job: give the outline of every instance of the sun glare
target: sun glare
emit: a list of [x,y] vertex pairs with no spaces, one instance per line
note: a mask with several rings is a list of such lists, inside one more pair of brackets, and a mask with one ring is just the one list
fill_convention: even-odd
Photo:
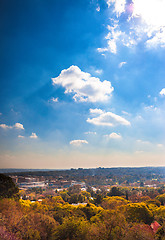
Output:
[[161,27],[165,26],[165,0],[133,0],[133,16],[139,16],[147,23],[145,24],[151,25],[157,27]]

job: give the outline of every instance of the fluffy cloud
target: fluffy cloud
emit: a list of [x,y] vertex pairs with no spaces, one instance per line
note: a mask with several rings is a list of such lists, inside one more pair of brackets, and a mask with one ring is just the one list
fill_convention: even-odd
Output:
[[131,125],[129,121],[128,121],[124,118],[111,112],[98,111],[98,109],[90,109],[91,114],[92,112],[96,112],[98,113],[97,115],[99,116],[92,118],[88,118],[87,121],[89,123],[100,126],[108,126],[112,127],[118,125],[123,125],[127,126]]
[[99,78],[93,77],[88,73],[81,71],[79,67],[75,66],[72,66],[67,69],[62,70],[59,76],[55,78],[52,78],[53,84],[56,85],[60,85],[65,88],[65,94],[69,93],[73,93],[74,94],[73,98],[75,101],[84,102],[93,102],[104,101],[108,100],[111,95],[112,91],[114,90],[110,82],[105,80],[102,83]]
[[4,129],[12,129],[14,127],[10,126],[9,126],[5,124],[0,124],[0,127]]
[[22,124],[18,123],[16,123],[13,127],[17,129],[22,129],[23,131],[24,128]]
[[4,129],[15,129],[13,128],[18,129],[24,130],[24,128],[22,124],[20,123],[16,123],[12,126],[11,126],[4,124],[0,124],[0,127]]
[[95,114],[93,115],[97,114],[96,115],[104,113],[104,111],[100,109],[96,109],[98,108],[94,109],[91,109],[89,110],[91,114]]
[[82,144],[87,144],[89,143],[85,140],[73,140],[69,142],[71,143],[70,144],[74,146],[78,146],[77,147],[84,145]]
[[122,13],[125,11],[126,0],[107,0],[108,7],[111,7],[109,6],[114,5],[114,11],[116,14],[118,18],[121,14]]
[[33,131],[30,137],[30,138],[35,139],[39,138],[38,137],[36,134],[37,133],[33,133]]
[[147,40],[146,45],[148,48],[155,48],[159,46],[164,47],[165,47],[165,27],[163,28],[161,29],[163,30],[159,30],[162,32],[159,32],[155,33],[155,34],[152,38]]
[[160,92],[161,97],[162,96],[165,96],[165,88],[163,88]]
[[106,135],[104,136],[110,139],[121,139],[123,137],[121,135],[114,132],[108,135]]

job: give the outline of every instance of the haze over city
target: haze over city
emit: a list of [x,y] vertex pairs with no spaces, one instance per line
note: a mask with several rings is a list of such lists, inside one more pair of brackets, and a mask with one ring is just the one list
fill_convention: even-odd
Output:
[[159,0],[74,0],[68,1],[64,0],[48,1],[43,0],[15,1],[7,0],[1,2],[1,26],[1,50],[0,61],[1,65],[0,98],[0,168],[39,168],[54,169],[112,167],[164,166],[165,161],[165,63],[165,0]]

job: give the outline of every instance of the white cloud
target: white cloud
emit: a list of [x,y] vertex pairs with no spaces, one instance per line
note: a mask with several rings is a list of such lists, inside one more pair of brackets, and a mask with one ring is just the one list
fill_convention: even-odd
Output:
[[134,38],[134,36],[132,36],[123,31],[121,31],[119,22],[114,20],[111,26],[109,24],[107,27],[109,31],[109,32],[105,37],[105,38],[107,41],[107,47],[101,48],[97,48],[97,51],[101,53],[109,51],[110,52],[114,54],[118,53],[117,52],[117,45],[119,44],[123,44],[125,46],[130,47],[137,44]]
[[4,129],[12,129],[14,127],[10,126],[9,126],[5,124],[0,124],[0,127]]
[[159,46],[164,47],[165,47],[165,28],[163,28],[162,27],[161,32],[156,32],[154,36],[150,39],[149,38],[146,42],[146,46],[149,48],[155,48]]
[[56,98],[52,97],[51,100],[54,102],[58,102],[58,97]]
[[[110,127],[118,125],[123,125],[127,126],[131,125],[129,121],[128,121],[124,118],[111,112],[103,112],[102,109],[99,113],[98,111],[98,116],[93,118],[88,118],[87,121],[89,123],[100,126],[110,126]],[[96,111],[97,113],[97,109],[90,109],[91,114],[92,113]]]
[[109,39],[108,42],[108,47],[110,51],[111,52],[115,54],[117,53],[117,50],[116,39]]
[[33,133],[33,131],[30,137],[30,138],[35,139],[39,138],[38,137],[36,134],[37,133]]
[[119,40],[122,34],[122,33],[119,29],[119,27],[118,22],[114,22],[113,26],[108,25],[108,28],[109,32],[105,38],[106,39],[107,39],[108,48],[107,46],[108,51],[109,51],[115,54],[117,53],[117,43]]
[[126,0],[107,0],[108,7],[111,7],[109,6],[114,5],[114,11],[116,14],[118,18],[121,14],[122,13],[125,11]]
[[[142,42],[147,49],[161,47],[165,47],[165,16],[164,12],[165,6],[165,0],[133,0],[129,3],[124,0],[107,0],[108,7],[115,13],[115,17],[110,19],[111,25],[112,26],[108,26],[109,32],[105,39],[107,39],[107,45],[102,48],[96,49],[100,52],[106,52],[108,51],[114,54],[116,54],[118,50],[118,45],[123,45],[130,48]],[[124,12],[124,19],[120,17]]]
[[62,70],[59,76],[55,78],[52,78],[53,84],[56,85],[60,85],[66,89],[65,94],[69,93],[73,93],[74,94],[73,98],[75,101],[84,102],[91,102],[104,101],[108,100],[111,95],[114,89],[112,87],[110,82],[105,80],[102,83],[99,78],[93,77],[88,73],[81,71],[79,67],[73,65],[67,69]]
[[100,7],[99,5],[96,9],[97,12],[100,12]]
[[90,113],[92,114],[96,114],[96,115],[104,113],[104,111],[100,109],[96,109],[98,108],[94,109],[89,109]]
[[18,135],[18,138],[26,138],[24,136],[20,135]]
[[108,135],[106,135],[104,136],[110,139],[118,139],[118,140],[122,138],[122,136],[121,135],[114,132]]
[[24,128],[22,124],[18,123],[16,123],[13,127],[17,129],[22,129],[23,131]]
[[114,7],[114,11],[116,14],[118,18],[125,10],[126,0],[111,0],[111,3],[112,1],[115,5]]
[[159,94],[162,96],[165,96],[165,88],[163,88],[160,92]]
[[128,63],[126,62],[122,62],[119,64],[119,68],[121,68],[126,64]]
[[108,51],[108,48],[97,48],[97,51],[101,53]]
[[111,0],[107,0],[106,2],[108,6],[108,9],[111,5]]
[[145,37],[148,38],[146,42],[146,46],[149,48],[154,48],[158,46],[163,47],[165,47],[165,17],[164,13],[165,5],[165,0],[158,1],[156,0],[133,0],[133,9],[132,18],[140,18],[142,23],[141,25],[137,26],[136,30],[136,34],[140,39],[140,40]]
[[71,145],[79,147],[83,145],[83,144],[87,144],[89,143],[85,140],[74,140],[70,141],[70,143]]
[[12,126],[11,126],[4,124],[0,124],[0,127],[4,129],[14,129],[14,128],[23,130],[24,128],[22,124],[20,123],[16,123]]

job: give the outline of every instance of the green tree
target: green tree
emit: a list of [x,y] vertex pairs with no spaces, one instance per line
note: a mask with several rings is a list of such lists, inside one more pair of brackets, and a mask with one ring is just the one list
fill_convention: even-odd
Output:
[[62,225],[58,226],[53,235],[51,239],[54,240],[86,240],[87,238],[88,229],[88,225],[87,222],[82,219],[76,219],[72,217],[71,218],[65,219]]
[[76,193],[72,194],[71,195],[69,201],[69,203],[76,203],[74,204],[78,203],[78,196],[80,196]]
[[108,197],[104,198],[101,204],[101,206],[105,209],[116,209],[117,207],[125,205],[129,203],[127,200],[121,197],[115,196],[111,197]]
[[10,197],[18,198],[19,195],[18,194],[19,190],[17,186],[14,183],[11,178],[3,174],[0,174],[0,199],[5,198],[12,198]]
[[110,196],[122,196],[123,194],[121,190],[117,187],[112,187],[110,191],[107,195]]
[[96,205],[101,204],[103,198],[102,194],[98,193],[100,194],[97,194],[95,200],[94,198],[94,202]]
[[127,205],[126,205],[125,209],[125,213],[126,217],[129,222],[143,222],[147,224],[151,224],[151,223],[153,220],[153,216],[152,212],[148,209],[145,203],[132,203]]
[[160,201],[161,205],[164,205],[165,203],[165,193],[160,195],[159,195],[155,198]]
[[62,191],[60,194],[62,198],[65,202],[68,202],[70,197],[66,191]]
[[91,220],[89,219],[94,216],[98,213],[103,210],[101,207],[97,207],[93,204],[89,203],[85,206],[81,206],[81,205],[78,207],[81,211],[85,213],[87,220]]

